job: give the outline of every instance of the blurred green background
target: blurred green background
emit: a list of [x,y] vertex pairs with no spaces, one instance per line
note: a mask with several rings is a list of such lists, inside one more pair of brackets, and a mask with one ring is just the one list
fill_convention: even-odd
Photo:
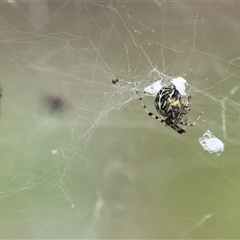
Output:
[[[208,238],[217,239],[240,238],[240,176],[239,139],[240,113],[239,109],[240,4],[236,2],[198,1],[194,2],[128,1],[6,1],[0,3],[0,60],[1,66],[0,79],[4,94],[1,100],[0,139],[1,154],[0,161],[0,238],[109,238],[162,238],[181,239]],[[135,93],[136,88],[141,91],[158,78],[152,73],[155,68],[169,76],[183,76],[189,83],[188,91],[192,96],[192,109],[187,120],[192,123],[203,109],[208,109],[193,128],[188,128],[186,134],[180,135],[147,116]],[[208,129],[225,143],[225,150],[219,157],[204,150],[197,141]],[[152,96],[143,96],[146,106],[156,114]],[[117,75],[121,81],[114,86],[110,80]]]

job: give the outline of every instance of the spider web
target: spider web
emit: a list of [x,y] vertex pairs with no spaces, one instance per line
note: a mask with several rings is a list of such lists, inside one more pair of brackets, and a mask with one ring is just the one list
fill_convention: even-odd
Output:
[[[1,205],[0,238],[7,238],[136,238],[236,238],[240,237],[239,222],[240,179],[239,174],[239,108],[239,14],[240,6],[238,2],[194,1],[33,1],[9,1],[1,1],[0,31],[1,35],[1,85],[3,92],[1,103],[1,183],[0,187]],[[185,135],[179,135],[170,128],[147,116],[136,94],[138,89],[149,110],[156,114],[153,97],[143,93],[145,88],[157,80],[168,82],[179,75],[188,81],[187,94],[191,95],[192,108],[187,120],[192,123],[206,107],[206,112],[194,127],[188,127]],[[225,150],[220,156],[210,154],[199,145],[198,140],[208,130],[225,143]],[[111,81],[116,75],[119,80],[115,85]]]

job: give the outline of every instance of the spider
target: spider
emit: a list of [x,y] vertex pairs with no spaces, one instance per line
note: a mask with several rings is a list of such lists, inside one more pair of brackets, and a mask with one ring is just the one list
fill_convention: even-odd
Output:
[[139,96],[139,98],[144,108],[148,115],[162,123],[166,126],[170,126],[173,129],[180,134],[185,133],[186,131],[177,125],[179,124],[191,127],[195,125],[196,123],[201,117],[205,111],[205,108],[202,112],[193,123],[188,123],[187,120],[187,115],[191,109],[191,105],[189,103],[190,98],[191,100],[191,95],[187,96],[187,98],[183,100],[181,95],[174,85],[170,83],[170,85],[163,87],[157,94],[155,100],[155,105],[156,109],[161,116],[160,117],[156,116],[151,112],[148,110],[143,101],[140,94],[136,92]]

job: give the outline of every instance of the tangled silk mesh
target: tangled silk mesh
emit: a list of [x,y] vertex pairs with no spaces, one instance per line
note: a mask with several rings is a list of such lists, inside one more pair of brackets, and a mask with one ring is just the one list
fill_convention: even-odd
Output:
[[[1,2],[0,32],[1,62],[1,85],[3,89],[1,116],[1,162],[0,211],[1,215],[0,238],[108,238],[176,238],[239,238],[239,200],[240,180],[239,141],[240,135],[239,76],[239,14],[240,6],[235,2],[200,1],[196,2],[166,1],[137,1],[9,1]],[[191,95],[191,111],[188,115],[188,121],[193,122],[206,107],[206,111],[194,127],[189,127],[183,136],[146,115],[136,93],[138,90],[149,110],[156,114],[153,97],[163,84],[175,83],[178,78],[187,80],[179,85],[183,95]],[[205,151],[215,152],[224,149],[213,147],[213,135],[223,142],[225,151],[218,157]],[[206,140],[200,139],[208,129],[207,136],[212,135]],[[199,138],[204,148],[199,145]]]

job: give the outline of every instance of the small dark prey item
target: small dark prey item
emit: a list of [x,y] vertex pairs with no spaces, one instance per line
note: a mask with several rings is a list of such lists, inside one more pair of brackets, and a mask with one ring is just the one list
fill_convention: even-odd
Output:
[[119,80],[118,76],[114,76],[116,77],[113,77],[112,82],[114,84],[116,84]]

